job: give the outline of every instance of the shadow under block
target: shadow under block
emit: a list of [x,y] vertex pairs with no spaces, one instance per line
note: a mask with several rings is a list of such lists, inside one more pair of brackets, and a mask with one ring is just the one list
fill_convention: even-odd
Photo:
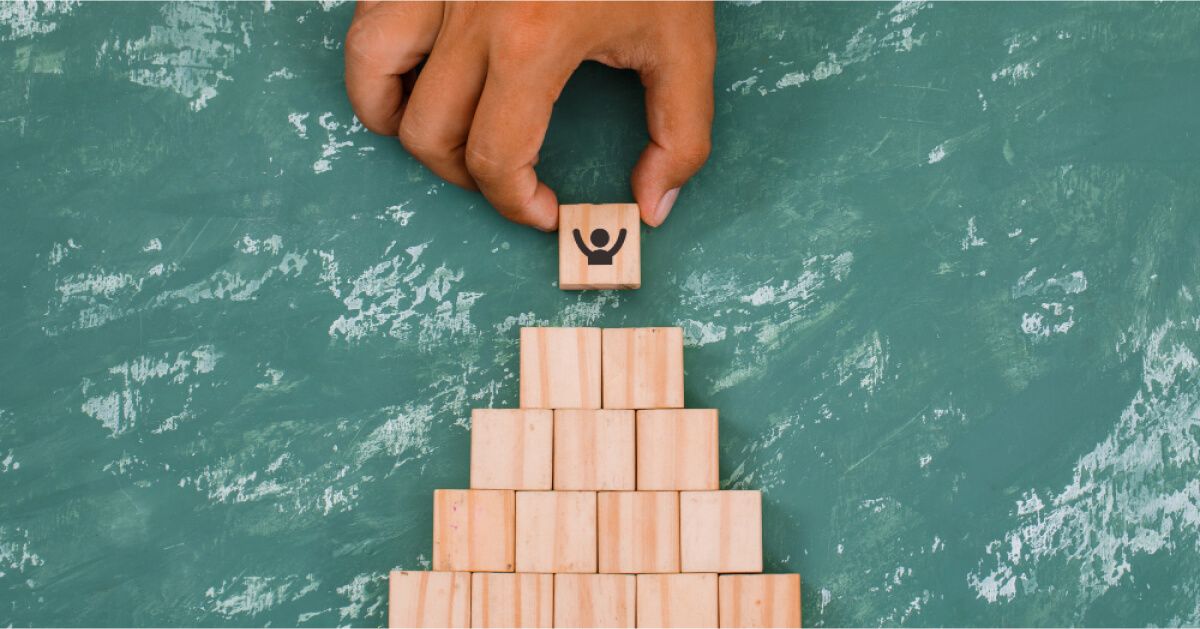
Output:
[[719,488],[718,414],[716,409],[668,409],[637,411],[637,490],[715,490]]
[[434,492],[433,570],[437,571],[510,572],[514,570],[515,501],[514,492],[509,490],[449,490],[441,489]]
[[540,409],[474,409],[472,413],[470,436],[470,485],[472,489],[496,489],[547,490],[552,488],[553,428],[553,411]]
[[626,492],[599,492],[598,497],[598,543],[599,573],[680,573],[679,548],[679,494],[675,492]]
[[562,408],[593,409],[601,407],[601,330],[597,328],[566,328],[533,327],[520,329],[520,407],[549,409]]
[[597,568],[596,492],[572,492],[548,491],[544,492],[517,492],[516,508],[517,516],[516,571],[543,573],[595,573]]
[[637,204],[619,204],[587,205],[560,205],[559,230],[559,287],[565,290],[594,289],[637,289],[641,285],[640,256],[640,214]]
[[762,571],[761,492],[747,490],[723,491],[680,492],[680,555],[682,572],[754,573]]
[[637,627],[718,627],[718,579],[716,574],[698,574],[642,574],[637,576]]
[[392,628],[405,627],[470,627],[471,574],[464,572],[393,571],[389,576],[388,626]]
[[559,490],[633,490],[635,486],[635,412],[630,410],[555,410],[554,415],[554,489]]
[[656,328],[609,328],[602,331],[603,408],[634,409],[680,408],[684,405],[683,376],[683,337],[681,328],[660,327]]
[[636,581],[635,575],[603,574],[556,574],[555,579],[555,627],[635,627]]
[[749,575],[721,575],[719,580],[720,627],[801,627],[801,601],[800,578],[798,574],[753,574]]
[[471,588],[471,627],[553,627],[553,574],[513,573],[473,573]]

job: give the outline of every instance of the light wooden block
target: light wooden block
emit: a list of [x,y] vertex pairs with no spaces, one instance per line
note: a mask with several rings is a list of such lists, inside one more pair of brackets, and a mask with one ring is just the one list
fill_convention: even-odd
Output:
[[393,571],[389,576],[388,626],[392,628],[409,627],[470,627],[471,574],[464,572]]
[[603,407],[629,409],[680,408],[684,405],[683,372],[683,336],[681,328],[660,327],[656,328],[603,329]]
[[628,492],[602,492],[598,494],[598,539],[599,573],[676,573],[680,571],[679,552],[679,492]]
[[642,490],[715,490],[719,488],[718,415],[717,409],[670,409],[666,410],[643,410],[637,412],[637,489]]
[[515,498],[513,490],[434,490],[433,570],[438,571],[459,571],[512,572],[514,565],[515,513]]
[[565,408],[593,409],[601,407],[601,331],[597,328],[561,328],[537,327],[520,329],[520,408]]
[[471,596],[471,627],[553,627],[553,574],[512,573],[474,573],[472,577]]
[[474,409],[472,413],[470,458],[470,486],[474,489],[500,489],[547,490],[552,488],[553,428],[553,411],[538,409]]
[[635,627],[636,579],[634,575],[603,574],[556,574],[555,579],[555,627]]
[[720,627],[789,627],[796,628],[801,627],[801,601],[800,578],[798,574],[758,574],[754,575],[722,575],[719,579]]
[[640,260],[640,214],[637,204],[615,204],[593,205],[560,205],[559,230],[559,286],[565,290],[590,289],[637,289],[641,283]]
[[635,412],[625,410],[555,410],[554,415],[554,488],[558,490],[633,490],[635,486]]
[[517,532],[516,565],[517,572],[559,573],[563,572],[582,573],[595,573],[597,567],[596,492],[573,492],[549,491],[545,492],[517,492]]
[[751,573],[762,572],[761,492],[747,490],[724,491],[680,492],[680,516],[681,572]]
[[718,627],[718,579],[716,574],[643,574],[637,576],[637,627]]

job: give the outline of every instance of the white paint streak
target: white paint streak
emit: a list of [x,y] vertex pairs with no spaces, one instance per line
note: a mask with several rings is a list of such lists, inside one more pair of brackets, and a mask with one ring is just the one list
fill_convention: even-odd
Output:
[[1194,343],[1195,320],[1178,323],[1168,321],[1151,331],[1133,333],[1126,342],[1130,351],[1142,357],[1142,385],[1119,416],[1109,435],[1075,463],[1072,480],[1045,500],[1032,488],[1014,505],[1015,526],[988,545],[977,570],[967,575],[967,584],[987,602],[1009,601],[1037,589],[1038,573],[1073,574],[1079,586],[1082,606],[1088,605],[1130,577],[1138,557],[1194,549],[1200,541],[1200,482],[1195,473],[1200,456],[1200,363],[1188,342]]

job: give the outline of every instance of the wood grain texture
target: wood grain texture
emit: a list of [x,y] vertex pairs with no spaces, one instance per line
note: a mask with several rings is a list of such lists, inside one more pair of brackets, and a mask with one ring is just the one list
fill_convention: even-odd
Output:
[[718,580],[716,574],[697,573],[693,574],[642,574],[637,576],[637,627],[718,627]]
[[393,571],[389,574],[388,624],[389,628],[410,627],[470,627],[471,583],[471,574],[463,572]]
[[636,578],[632,575],[606,574],[557,574],[555,578],[555,627],[634,627],[636,622]]
[[800,578],[799,574],[755,574],[751,575],[721,575],[719,580],[720,627],[801,627],[801,599]]
[[471,627],[553,627],[553,597],[554,577],[550,574],[514,573],[473,573],[472,577],[471,594]]
[[500,489],[547,490],[552,488],[553,428],[553,411],[540,409],[474,409],[472,413],[470,440],[470,486],[474,489]]
[[617,410],[556,410],[554,414],[554,488],[558,490],[634,490],[636,481],[635,460],[635,411]]
[[513,490],[449,490],[441,489],[434,493],[433,569],[439,571],[464,571],[511,572],[514,566],[515,513],[515,498]]
[[637,489],[642,490],[716,490],[719,486],[719,428],[717,409],[664,409],[637,411]]
[[598,497],[598,543],[599,571],[603,573],[674,573],[680,571],[679,550],[679,494],[675,492],[652,492],[629,491],[625,492],[599,492]]
[[558,573],[563,572],[586,573],[597,572],[596,492],[543,492],[517,492],[517,523],[516,566],[518,572]]
[[653,328],[607,328],[603,330],[603,407],[613,409],[634,409],[681,408],[684,403],[683,374],[683,336],[681,328],[657,327]]
[[[559,287],[565,290],[594,289],[635,289],[641,286],[640,215],[637,204],[612,204],[594,205],[560,205],[558,238],[559,242]],[[611,258],[611,264],[589,264],[589,259],[576,242],[576,229],[579,237],[590,250],[600,249],[612,251],[621,230],[626,230],[622,245]],[[604,229],[609,241],[602,247],[596,247],[590,239],[594,229]]]
[[601,407],[601,331],[597,328],[560,328],[538,327],[520,329],[520,408],[565,408],[592,409]]
[[686,572],[710,572],[753,573],[762,571],[762,533],[761,492],[748,490],[722,491],[680,492],[680,519],[681,571]]

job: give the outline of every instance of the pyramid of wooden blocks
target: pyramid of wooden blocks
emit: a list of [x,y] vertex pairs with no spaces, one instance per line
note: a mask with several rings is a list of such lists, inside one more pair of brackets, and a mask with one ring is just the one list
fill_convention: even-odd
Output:
[[565,290],[590,289],[635,289],[641,286],[640,257],[640,216],[637,204],[609,204],[605,205],[560,205],[559,230],[559,287]]
[[[475,409],[471,416],[470,489],[439,489],[434,492],[432,572],[392,571],[389,588],[389,627],[800,627],[800,578],[794,574],[762,574],[762,494],[755,490],[719,490],[717,409],[683,409],[683,337],[680,328],[523,328],[520,335],[520,409]],[[583,234],[594,225],[616,225],[592,207],[572,215]],[[597,276],[581,272],[582,282],[597,282]],[[637,206],[632,206],[632,231],[637,229]]]

